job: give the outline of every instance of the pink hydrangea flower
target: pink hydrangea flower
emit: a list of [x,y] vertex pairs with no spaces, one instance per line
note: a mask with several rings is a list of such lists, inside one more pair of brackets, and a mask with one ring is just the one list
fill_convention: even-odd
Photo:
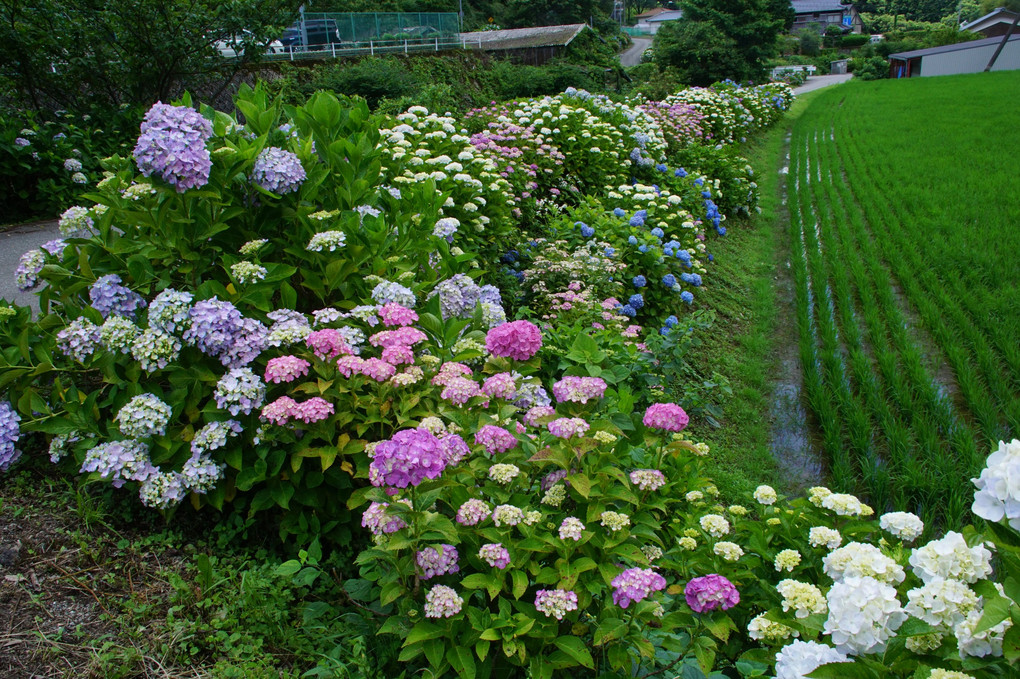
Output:
[[536,594],[535,604],[536,610],[543,613],[548,617],[554,617],[558,620],[562,620],[566,612],[577,610],[578,600],[576,593],[570,590],[556,589],[558,590],[539,590]]
[[285,425],[292,417],[298,405],[294,399],[288,396],[282,396],[272,402],[262,407],[261,418],[266,421],[281,426]]
[[614,603],[625,609],[632,603],[639,602],[654,592],[663,590],[666,586],[666,580],[652,569],[631,568],[624,571],[610,582],[614,590],[612,595]]
[[416,553],[416,562],[422,573],[422,580],[427,580],[441,575],[459,572],[458,557],[458,550],[450,544],[442,544],[437,547],[428,547]]
[[462,525],[469,526],[474,526],[488,518],[492,512],[492,508],[483,501],[476,499],[470,499],[461,505],[456,514],[456,521]]
[[548,423],[547,427],[550,433],[559,438],[568,439],[577,436],[581,436],[589,429],[589,425],[585,420],[578,418],[559,418]]
[[372,502],[363,515],[362,526],[368,528],[373,534],[378,535],[393,533],[408,525],[400,517],[391,515],[386,511],[390,504],[384,503]]
[[524,417],[525,422],[530,426],[536,427],[540,425],[544,419],[555,416],[556,413],[554,408],[550,406],[534,406],[527,411]]
[[666,483],[665,477],[661,471],[652,469],[641,469],[630,472],[629,477],[632,483],[637,486],[640,490],[647,491],[655,491]]
[[566,376],[553,384],[553,393],[558,402],[572,402],[585,403],[589,400],[596,400],[601,399],[606,389],[607,385],[603,379],[596,377],[574,376]]
[[404,345],[391,345],[384,348],[381,354],[382,360],[393,365],[411,364],[414,363],[414,353],[410,348]]
[[456,434],[450,433],[440,436],[440,443],[445,455],[448,466],[456,465],[463,459],[470,454],[470,450],[463,438]]
[[295,356],[289,355],[270,359],[267,364],[265,374],[266,381],[274,383],[289,382],[307,375],[311,363]]
[[538,327],[528,321],[519,320],[513,322],[503,323],[491,329],[486,336],[486,347],[489,352],[497,356],[524,361],[535,355],[542,345],[541,333]]
[[377,358],[369,358],[362,362],[359,369],[360,374],[375,380],[378,382],[382,382],[394,376],[396,369],[393,365]]
[[424,615],[428,618],[448,618],[458,614],[461,610],[463,605],[463,600],[452,588],[442,585],[435,585],[426,595],[426,603],[424,609]]
[[725,577],[717,574],[712,574],[691,579],[685,588],[685,599],[692,610],[698,613],[703,613],[718,609],[727,610],[738,604],[740,600],[739,593],[733,584]]
[[335,329],[330,328],[312,332],[306,337],[306,343],[316,356],[322,360],[329,358],[335,358],[343,354],[350,354],[352,351],[339,331]]
[[472,370],[466,365],[456,362],[449,362],[443,364],[438,372],[432,379],[432,384],[437,385],[445,385],[451,380],[458,377],[468,377],[472,375]]
[[453,377],[445,382],[445,386],[441,393],[441,398],[448,400],[456,405],[464,405],[473,397],[482,394],[476,382],[472,380],[462,377]]
[[519,443],[515,436],[505,429],[494,425],[484,425],[475,433],[475,441],[476,445],[482,445],[490,455],[505,452],[515,447]]
[[377,347],[381,346],[384,347],[396,345],[408,346],[412,346],[428,338],[424,332],[412,327],[402,327],[395,330],[386,330],[376,333],[369,337],[370,344]]
[[478,556],[485,561],[492,567],[504,570],[510,561],[510,556],[508,550],[500,543],[490,543],[482,546]]
[[344,355],[339,358],[337,362],[338,371],[345,377],[349,378],[354,374],[360,374],[362,366],[365,360],[353,355]]
[[296,404],[292,411],[292,418],[301,420],[306,423],[314,423],[325,419],[335,413],[333,404],[320,397],[313,397],[301,403]]
[[690,418],[680,406],[670,403],[657,403],[649,406],[643,418],[643,422],[646,427],[668,431],[679,432],[686,428]]
[[416,312],[394,302],[390,302],[381,306],[378,311],[378,314],[386,326],[408,326],[418,321],[419,318]]
[[516,386],[514,378],[512,374],[507,372],[503,372],[491,376],[485,379],[481,388],[484,393],[492,397],[507,400],[514,400],[516,393]]

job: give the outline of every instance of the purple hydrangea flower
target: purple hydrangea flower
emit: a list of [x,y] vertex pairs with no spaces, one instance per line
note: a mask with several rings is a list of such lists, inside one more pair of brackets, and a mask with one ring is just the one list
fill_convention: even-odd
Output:
[[425,478],[434,479],[440,475],[447,465],[447,455],[440,441],[426,429],[419,428],[400,431],[389,440],[380,442],[375,448],[374,457],[370,466],[370,480],[374,486],[386,486],[405,488],[409,485],[416,486]]
[[101,342],[100,328],[84,317],[80,317],[72,322],[57,334],[56,340],[57,348],[65,355],[79,362],[83,362],[95,353]]
[[613,594],[613,601],[622,608],[626,608],[632,603],[641,601],[655,591],[663,590],[666,586],[666,582],[664,578],[651,569],[632,568],[624,571],[612,580],[611,584],[614,589]]
[[510,561],[510,556],[508,550],[500,543],[489,543],[484,545],[480,548],[478,556],[491,566],[500,569],[505,569]]
[[507,430],[494,425],[484,425],[475,433],[475,441],[476,445],[482,445],[490,455],[505,452],[515,447],[518,443],[517,438]]
[[15,271],[15,282],[19,291],[25,292],[34,289],[39,283],[39,274],[42,270],[45,263],[45,253],[39,249],[33,249],[24,253],[21,257]]
[[470,317],[481,298],[482,290],[470,277],[462,274],[457,274],[439,283],[429,295],[429,299],[437,294],[440,298],[440,305],[441,313],[444,319],[458,317],[463,318]]
[[9,401],[0,401],[0,471],[6,471],[21,455],[21,451],[14,447],[20,437],[20,430],[19,425],[20,417]]
[[462,525],[471,526],[476,525],[490,516],[492,512],[492,508],[483,501],[476,499],[470,499],[461,505],[456,514],[456,521]]
[[66,241],[62,239],[54,239],[49,241],[48,241],[41,246],[44,251],[54,256],[61,256],[66,246]]
[[231,370],[218,381],[214,396],[217,407],[226,410],[235,416],[239,413],[248,414],[263,404],[265,397],[265,384],[249,368],[236,368]]
[[572,376],[566,376],[553,384],[553,394],[558,402],[568,402],[586,403],[590,400],[600,400],[604,394],[607,384],[603,379],[596,377]]
[[373,534],[378,535],[389,534],[397,531],[407,526],[406,522],[398,516],[392,515],[387,512],[388,503],[384,503],[372,502],[363,515],[362,526],[368,528]]
[[89,293],[93,308],[100,312],[104,319],[112,315],[122,316],[133,320],[137,310],[146,306],[145,300],[137,293],[121,285],[121,278],[114,273],[100,277],[92,286]]
[[172,106],[158,102],[146,113],[141,126],[141,132],[133,154],[140,170],[146,177],[156,174],[174,187],[178,193],[207,184],[211,168],[211,156],[205,145],[213,132],[211,123],[190,107]]
[[416,553],[416,562],[422,573],[422,580],[427,580],[441,575],[455,573],[460,570],[457,562],[459,557],[458,552],[452,545],[442,544],[438,547],[428,547]]
[[281,195],[297,191],[301,184],[306,178],[305,170],[296,154],[278,147],[268,147],[263,150],[255,161],[252,173],[252,181],[264,190]]
[[98,472],[101,477],[111,479],[115,487],[120,487],[127,481],[144,481],[152,474],[159,471],[151,464],[148,445],[137,441],[128,440],[124,441],[113,441],[96,445],[88,451],[80,471],[81,473]]
[[566,612],[577,610],[578,604],[578,598],[575,592],[568,590],[556,589],[558,590],[539,590],[536,594],[535,604],[536,610],[543,613],[548,617],[554,617],[558,620],[562,620]]
[[685,598],[691,609],[698,613],[702,613],[718,609],[727,610],[739,603],[740,599],[739,593],[732,583],[725,577],[717,574],[712,574],[690,580],[685,588]]

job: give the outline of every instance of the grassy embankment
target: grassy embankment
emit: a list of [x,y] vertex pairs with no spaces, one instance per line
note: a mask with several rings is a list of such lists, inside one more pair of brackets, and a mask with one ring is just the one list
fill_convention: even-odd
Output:
[[801,354],[806,392],[837,489],[861,493],[880,511],[893,508],[914,511],[930,524],[954,528],[967,520],[972,478],[979,472],[992,444],[1020,430],[1020,304],[1015,259],[1020,242],[1020,203],[1014,198],[1020,158],[1009,152],[1020,140],[1013,103],[1003,94],[1020,89],[1020,72],[853,84],[822,93],[794,126],[789,189],[790,225]]

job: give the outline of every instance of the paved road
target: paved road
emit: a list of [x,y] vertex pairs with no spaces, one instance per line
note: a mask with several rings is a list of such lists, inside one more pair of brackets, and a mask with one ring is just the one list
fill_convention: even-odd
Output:
[[651,47],[653,40],[649,38],[632,37],[633,45],[624,52],[619,55],[622,66],[627,67],[634,66],[640,64],[642,55],[645,50]]
[[18,292],[14,280],[15,271],[22,254],[31,249],[40,247],[44,242],[60,237],[56,221],[48,221],[16,227],[0,232],[0,297],[21,305],[29,305],[38,310],[34,294]]
[[845,82],[852,78],[852,74],[840,74],[838,75],[832,75],[812,76],[801,86],[794,88],[794,93],[798,96],[814,90]]

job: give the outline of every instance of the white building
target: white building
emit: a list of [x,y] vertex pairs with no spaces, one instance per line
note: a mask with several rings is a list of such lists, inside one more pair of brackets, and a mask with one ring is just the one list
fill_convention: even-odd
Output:
[[[982,72],[1002,41],[1002,37],[994,37],[974,41],[899,53],[889,55],[890,63],[890,77],[895,78],[908,77],[947,75]],[[1020,34],[1014,34],[1003,48],[992,70],[996,71],[1020,69]]]

